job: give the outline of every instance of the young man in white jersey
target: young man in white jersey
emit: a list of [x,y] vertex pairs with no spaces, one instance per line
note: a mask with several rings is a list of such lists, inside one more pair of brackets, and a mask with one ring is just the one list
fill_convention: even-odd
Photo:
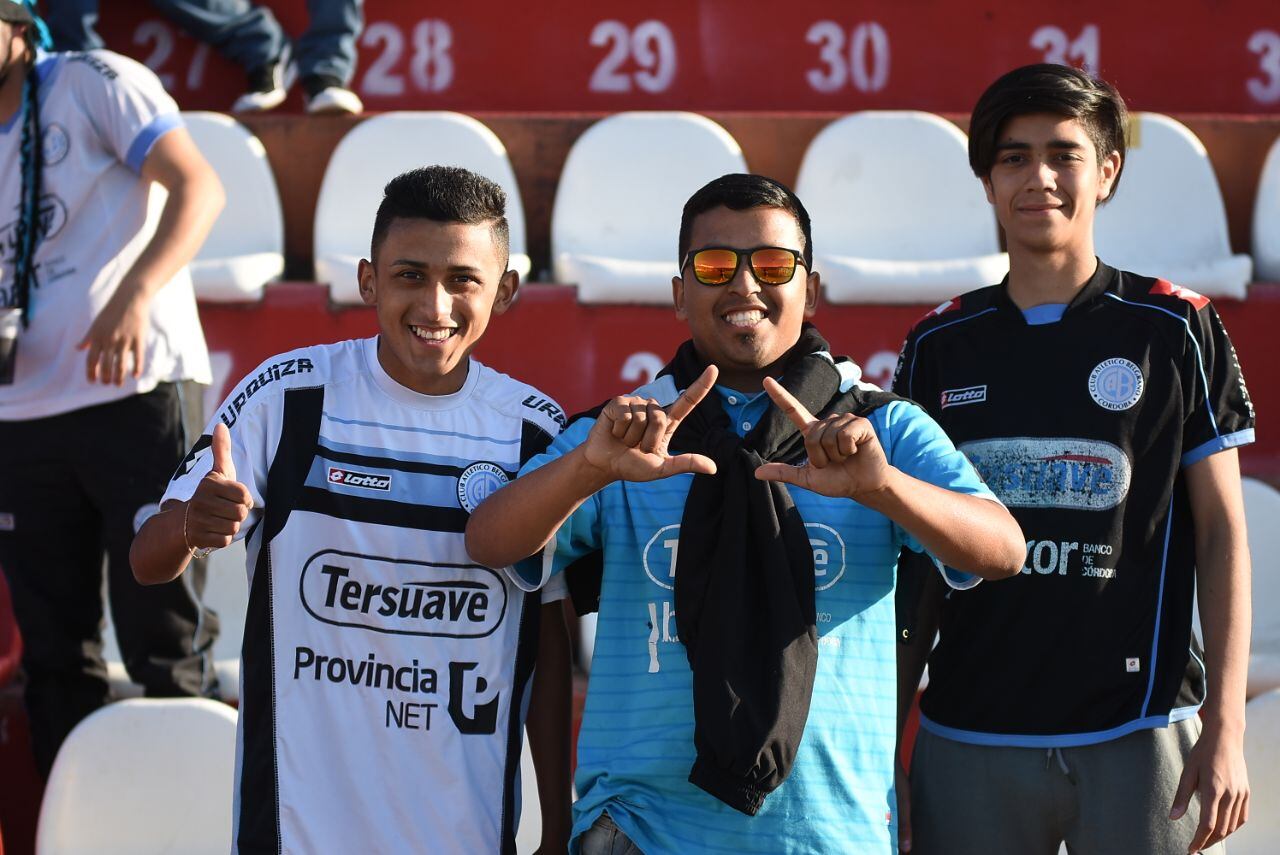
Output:
[[[202,605],[203,564],[180,583],[145,590],[133,583],[127,551],[139,524],[155,510],[170,473],[201,426],[199,383],[210,382],[210,369],[187,265],[199,249],[223,204],[223,188],[186,131],[176,105],[149,69],[109,51],[37,53],[37,22],[24,4],[0,1],[0,369],[0,563],[8,579],[24,644],[25,697],[38,770],[47,775],[65,735],[110,696],[102,654],[103,558],[116,636],[128,675],[151,696],[210,695],[218,691],[210,653],[217,630],[216,616]],[[147,225],[153,181],[169,191],[158,218]]]
[[891,852],[895,849],[893,591],[899,547],[931,552],[957,586],[1016,573],[1023,550],[1017,525],[922,409],[861,382],[858,366],[834,355],[808,318],[815,309],[818,291],[808,213],[789,189],[761,175],[726,175],[707,184],[686,202],[679,235],[673,304],[692,336],[653,382],[578,419],[472,518],[467,537],[477,558],[494,566],[506,565],[545,547],[541,561],[519,566],[520,584],[536,587],[564,570],[570,582],[596,573],[599,626],[578,754],[575,850],[585,855],[727,851],[742,853]]
[[529,595],[468,555],[462,537],[469,514],[561,429],[555,416],[536,406],[542,393],[480,364],[470,356],[492,316],[511,306],[519,276],[509,268],[505,193],[491,181],[458,168],[428,166],[389,182],[374,225],[370,259],[360,261],[360,294],[378,312],[378,337],[305,348],[269,359],[236,387],[172,481],[161,512],[142,529],[133,547],[134,572],[142,583],[163,582],[181,573],[191,555],[247,536],[250,597],[244,638],[234,834],[238,852],[317,851],[514,852],[523,718],[528,708],[530,741],[539,774],[545,848],[564,849],[568,817],[568,639],[557,593]]

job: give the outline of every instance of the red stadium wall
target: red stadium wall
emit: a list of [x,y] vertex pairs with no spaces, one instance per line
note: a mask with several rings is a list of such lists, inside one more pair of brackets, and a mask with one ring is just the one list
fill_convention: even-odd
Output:
[[[1104,4],[1071,4],[1048,8],[1015,0],[915,0],[893,3],[864,0],[793,0],[784,6],[762,0],[675,0],[449,4],[380,1],[367,3],[354,87],[370,110],[425,109],[528,111],[606,111],[672,108],[721,111],[848,111],[872,108],[916,108],[939,112],[966,112],[986,84],[1010,67],[1037,61],[1066,62],[1095,69],[1117,84],[1135,108],[1165,112],[1280,113],[1280,5],[1273,0],[1117,0]],[[104,4],[102,33],[110,47],[143,60],[158,71],[184,108],[226,110],[244,85],[243,71],[183,34],[141,2]],[[299,34],[307,20],[304,0],[267,1],[289,33]],[[295,93],[287,108],[301,106]]]
[[[688,333],[668,307],[594,306],[578,303],[574,287],[548,285],[526,285],[512,311],[494,319],[476,354],[488,364],[532,384],[556,398],[569,414],[584,409],[637,386],[654,374]],[[249,306],[203,305],[200,312],[215,364],[216,398],[265,358],[294,347],[370,335],[377,329],[373,311],[364,308],[332,309],[325,289],[308,284],[283,284],[269,287],[265,302]],[[1280,368],[1275,357],[1274,329],[1280,328],[1280,285],[1255,286],[1248,301],[1215,301],[1233,338],[1262,424],[1257,443],[1242,450],[1244,473],[1280,484],[1280,433],[1268,427],[1280,404]],[[884,386],[888,384],[907,329],[931,307],[895,306],[841,306],[822,304],[815,319],[836,350],[859,360],[867,378]]]

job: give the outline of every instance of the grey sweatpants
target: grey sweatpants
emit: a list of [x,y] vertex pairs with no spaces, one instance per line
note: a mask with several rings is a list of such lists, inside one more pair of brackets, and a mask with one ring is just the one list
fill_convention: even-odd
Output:
[[[1193,798],[1186,816],[1172,822],[1168,817],[1185,758],[1200,734],[1200,722],[1194,717],[1165,728],[1141,730],[1117,739],[1089,746],[1055,749],[971,745],[919,730],[911,767],[912,855],[1057,855],[1064,841],[1070,855],[1185,855],[1199,821],[1199,802]],[[1209,855],[1224,855],[1222,843],[1202,851]]]

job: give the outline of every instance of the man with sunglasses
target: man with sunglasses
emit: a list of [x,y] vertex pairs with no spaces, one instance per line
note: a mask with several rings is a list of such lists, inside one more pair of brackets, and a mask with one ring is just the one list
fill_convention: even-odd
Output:
[[698,190],[685,206],[679,237],[680,274],[672,280],[676,315],[689,324],[691,337],[654,381],[572,421],[560,438],[475,511],[467,528],[468,548],[475,559],[499,568],[543,549],[541,559],[511,571],[520,586],[535,588],[564,570],[579,611],[599,606],[598,632],[578,754],[575,847],[583,853],[894,851],[894,581],[900,546],[929,551],[954,585],[1008,576],[1019,569],[1024,549],[1019,528],[937,427],[918,407],[860,382],[856,364],[834,356],[809,323],[818,295],[807,212],[788,188],[758,175],[726,175]]

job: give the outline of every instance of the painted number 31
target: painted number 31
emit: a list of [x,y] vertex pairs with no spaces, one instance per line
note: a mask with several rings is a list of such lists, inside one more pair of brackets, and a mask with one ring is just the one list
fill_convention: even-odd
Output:
[[1259,56],[1259,68],[1261,76],[1248,79],[1246,84],[1249,95],[1257,102],[1263,104],[1280,104],[1280,33],[1268,30],[1259,30],[1250,37],[1247,46],[1250,51]]
[[1063,29],[1053,26],[1042,26],[1031,35],[1030,46],[1043,52],[1043,62],[1064,65],[1075,65],[1096,74],[1100,66],[1100,38],[1098,25],[1086,24],[1076,38],[1072,39]]

